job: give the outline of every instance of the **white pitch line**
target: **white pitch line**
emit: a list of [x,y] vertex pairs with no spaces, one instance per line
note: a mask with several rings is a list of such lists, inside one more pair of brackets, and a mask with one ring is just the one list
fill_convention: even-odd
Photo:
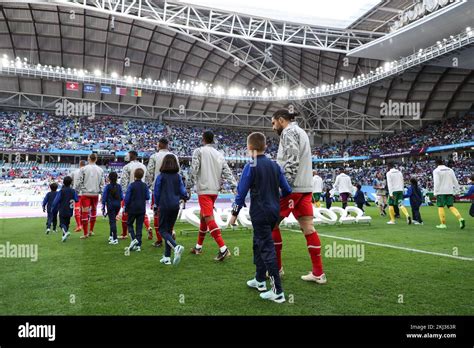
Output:
[[377,246],[385,247],[395,249],[408,251],[439,256],[452,258],[461,260],[470,261],[474,261],[474,258],[464,257],[441,253],[422,250],[392,245],[380,243],[366,241],[349,238],[330,235],[318,233],[319,236],[343,240],[350,241],[367,244]]

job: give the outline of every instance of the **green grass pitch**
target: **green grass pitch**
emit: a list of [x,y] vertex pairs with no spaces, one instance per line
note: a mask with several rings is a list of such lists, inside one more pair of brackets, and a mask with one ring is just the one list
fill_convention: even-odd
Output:
[[[124,249],[129,241],[122,241],[116,246],[108,246],[108,222],[100,217],[95,228],[95,236],[87,240],[79,240],[80,233],[73,233],[66,243],[60,243],[60,234],[44,235],[44,218],[0,220],[0,244],[38,244],[38,260],[7,258],[0,258],[0,314],[5,315],[339,315],[474,315],[474,261],[458,259],[332,238],[334,236],[459,256],[474,258],[474,222],[468,214],[469,204],[457,204],[468,225],[461,231],[453,216],[447,210],[448,230],[437,230],[435,226],[438,222],[436,207],[422,207],[421,212],[425,222],[424,226],[409,226],[400,218],[395,226],[386,225],[387,218],[380,217],[374,207],[368,208],[368,214],[373,217],[372,225],[317,226],[323,245],[323,261],[329,284],[323,286],[302,281],[299,277],[311,270],[305,239],[300,232],[283,231],[283,259],[285,274],[283,281],[287,302],[283,304],[268,303],[260,299],[257,292],[247,287],[245,282],[254,276],[252,260],[252,233],[247,230],[224,230],[223,235],[230,249],[238,254],[221,263],[213,261],[217,248],[212,238],[207,235],[202,256],[187,253],[196,241],[196,234],[180,235],[181,230],[197,230],[186,224],[177,224],[178,242],[185,246],[186,251],[179,266],[164,266],[159,263],[163,250],[151,247],[151,242],[145,239],[141,252],[125,256]],[[364,245],[364,259],[324,257],[327,247],[335,242],[339,245]]]

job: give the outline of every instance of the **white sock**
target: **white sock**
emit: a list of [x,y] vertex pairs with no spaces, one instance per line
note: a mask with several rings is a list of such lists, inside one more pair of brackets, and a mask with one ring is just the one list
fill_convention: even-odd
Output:
[[227,247],[225,245],[221,247],[220,246],[220,251],[222,254],[225,250],[226,252]]
[[202,247],[202,245],[196,244],[195,248],[197,249],[201,249]]

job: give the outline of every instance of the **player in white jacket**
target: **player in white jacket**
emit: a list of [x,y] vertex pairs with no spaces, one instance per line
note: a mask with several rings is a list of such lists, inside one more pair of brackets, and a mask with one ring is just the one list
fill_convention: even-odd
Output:
[[[128,158],[129,162],[122,170],[122,173],[120,181],[122,192],[127,192],[128,186],[135,181],[135,171],[139,168],[143,170],[145,174],[144,177],[147,175],[147,170],[144,164],[138,161],[138,153],[132,150],[127,153],[126,161]],[[122,220],[121,218],[122,226],[122,233],[120,238],[123,239],[127,238],[128,232],[128,227],[127,223],[128,219],[128,214],[123,211],[124,201],[122,201]],[[144,224],[148,232],[148,238],[150,241],[153,237],[148,215],[145,212],[144,219]]]
[[334,189],[339,193],[342,203],[342,207],[344,210],[347,206],[348,199],[351,195],[353,191],[353,187],[350,176],[347,175],[345,170],[344,168],[340,170],[340,174],[336,176],[336,178],[334,184]]
[[434,194],[437,200],[438,212],[441,224],[436,226],[438,229],[446,229],[446,217],[444,209],[446,205],[453,215],[458,219],[460,228],[465,229],[465,221],[459,212],[454,206],[454,195],[459,193],[460,189],[458,181],[453,170],[445,165],[442,160],[436,160],[437,167],[433,172]]
[[195,183],[200,209],[200,214],[201,218],[197,244],[192,248],[191,253],[196,254],[201,254],[204,239],[208,230],[219,246],[219,251],[214,260],[222,262],[225,258],[230,257],[230,253],[221,235],[221,231],[214,219],[213,211],[215,202],[218,196],[223,179],[231,184],[233,191],[237,186],[236,181],[222,153],[217,150],[214,145],[214,134],[210,131],[203,132],[203,146],[198,148],[193,152],[192,163],[190,170],[190,178],[187,183],[188,188],[192,188]]
[[388,163],[387,167],[389,170],[386,175],[387,179],[387,183],[389,194],[389,211],[390,221],[387,222],[387,224],[395,224],[395,206],[399,206],[399,208],[405,216],[408,224],[412,224],[412,219],[409,214],[408,211],[403,204],[404,182],[403,174],[400,170],[396,169],[394,163]]
[[[156,177],[160,176],[160,171],[164,157],[169,154],[174,155],[177,161],[179,168],[179,161],[178,157],[168,150],[168,146],[169,142],[167,138],[160,138],[158,142],[158,152],[157,152],[150,156],[146,172],[146,184],[153,190]],[[154,226],[155,232],[157,239],[153,244],[153,246],[158,247],[162,246],[162,238],[159,232],[159,211],[154,211]],[[154,205],[154,195],[152,195],[151,204],[152,208]],[[175,237],[174,230],[172,236]]]
[[312,195],[313,203],[318,209],[321,205],[320,202],[322,191],[323,193],[323,182],[322,178],[318,175],[316,170],[313,170],[313,177],[312,179],[313,191]]
[[95,225],[97,213],[97,206],[99,199],[99,197],[105,185],[104,174],[102,169],[96,165],[97,159],[97,155],[94,153],[88,156],[88,164],[80,169],[78,176],[77,188],[77,192],[80,197],[83,234],[80,238],[83,239],[94,235],[93,229]]

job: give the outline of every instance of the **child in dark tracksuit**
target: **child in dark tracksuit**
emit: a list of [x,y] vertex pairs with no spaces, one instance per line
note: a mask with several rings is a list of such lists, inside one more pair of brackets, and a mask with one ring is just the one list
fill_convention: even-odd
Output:
[[423,196],[421,190],[418,185],[416,178],[411,178],[410,181],[411,185],[408,189],[406,195],[405,193],[404,198],[409,198],[412,211],[413,221],[414,224],[423,224],[423,221],[421,217],[420,211],[420,207],[423,202]]
[[56,233],[57,221],[57,214],[53,214],[52,209],[52,205],[57,194],[58,184],[56,183],[51,183],[50,185],[50,189],[51,191],[46,194],[42,203],[43,212],[47,212],[46,233],[47,234],[51,233],[50,232],[51,224],[53,228],[53,232]]
[[326,208],[329,209],[331,208],[333,199],[331,196],[330,190],[328,187],[326,190],[325,196]]
[[471,183],[471,185],[468,191],[462,198],[471,198],[471,205],[469,213],[471,217],[474,217],[474,175],[471,175],[470,179]]
[[162,165],[160,169],[160,175],[155,179],[154,193],[155,211],[159,211],[159,232],[165,241],[165,252],[160,262],[166,265],[171,265],[171,249],[174,249],[174,255],[173,264],[175,265],[180,262],[182,252],[184,251],[184,246],[176,244],[172,236],[173,227],[177,219],[179,209],[180,199],[187,200],[188,196],[181,176],[178,173],[179,169],[179,165],[174,155],[168,154],[163,159]]
[[358,208],[364,211],[364,208],[363,208],[366,203],[365,195],[364,194],[361,190],[361,185],[359,184],[356,185],[357,190],[354,196],[354,200]]
[[66,241],[70,234],[69,229],[70,219],[73,215],[75,202],[78,202],[79,200],[78,196],[75,190],[70,187],[72,183],[72,179],[70,176],[66,176],[63,180],[63,186],[61,190],[57,193],[52,206],[53,214],[57,214],[59,211],[59,217],[60,227],[63,233],[62,238],[62,242]]
[[[128,215],[127,226],[132,240],[128,248],[129,251],[141,251],[142,237],[142,231],[146,209],[146,201],[150,200],[150,193],[148,187],[142,180],[144,173],[144,169],[138,168],[134,171],[135,181],[128,186],[124,201],[124,210]],[[134,231],[134,227],[133,225],[136,221],[136,231]]]
[[[250,215],[254,231],[253,240],[254,263],[256,267],[256,273],[255,278],[247,282],[248,286],[261,292],[261,298],[279,303],[286,302],[282,287],[274,244],[272,237],[272,230],[279,221],[280,209],[280,187],[284,197],[291,193],[291,189],[285,178],[281,168],[273,161],[265,156],[266,140],[264,134],[256,132],[249,135],[247,145],[249,152],[253,158],[253,162],[245,165],[237,190],[237,194],[233,206],[232,217],[229,223],[234,225],[239,211],[245,204],[245,199],[250,189]],[[267,270],[271,283],[272,289],[266,292],[266,274]]]
[[118,176],[116,172],[111,172],[108,177],[110,182],[104,189],[102,196],[102,212],[103,216],[108,216],[110,229],[109,244],[114,245],[118,244],[117,233],[116,218],[120,210],[121,206],[121,202],[123,199],[123,194],[122,190],[121,185],[117,184]]

